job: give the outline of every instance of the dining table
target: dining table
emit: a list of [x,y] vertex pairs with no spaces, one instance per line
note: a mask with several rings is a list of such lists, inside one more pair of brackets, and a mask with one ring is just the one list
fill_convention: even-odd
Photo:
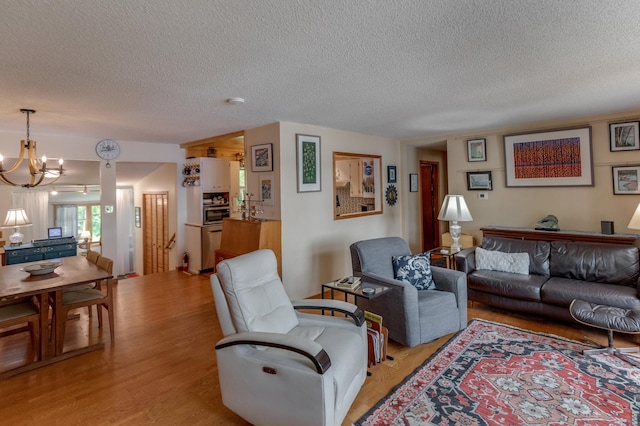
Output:
[[99,283],[113,278],[112,274],[94,264],[82,256],[72,256],[59,259],[51,259],[47,262],[61,262],[52,272],[39,275],[32,275],[28,270],[30,265],[41,264],[45,261],[0,266],[0,301],[6,301],[31,296],[36,297],[40,310],[40,345],[41,359],[1,373],[0,378],[7,377],[67,359],[88,352],[104,348],[104,342],[89,345],[85,347],[66,352],[56,349],[59,337],[55,323],[51,327],[51,334],[49,330],[49,315],[50,299],[54,310],[56,306],[62,306],[62,294],[65,288],[92,283]]

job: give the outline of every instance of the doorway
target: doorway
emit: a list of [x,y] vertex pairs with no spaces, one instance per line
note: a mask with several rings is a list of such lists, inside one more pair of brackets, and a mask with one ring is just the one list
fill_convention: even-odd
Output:
[[169,270],[169,259],[167,246],[169,237],[168,196],[168,192],[158,192],[156,193],[143,193],[143,259],[143,274],[146,275]]
[[439,223],[437,219],[439,194],[438,195],[439,181],[439,163],[428,161],[420,161],[421,214],[422,234],[422,248],[424,252],[440,245],[440,240]]

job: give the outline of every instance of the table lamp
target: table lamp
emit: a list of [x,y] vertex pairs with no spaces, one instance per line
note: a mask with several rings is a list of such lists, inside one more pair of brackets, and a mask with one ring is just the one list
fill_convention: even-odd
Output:
[[632,229],[640,229],[640,204],[638,204],[638,205],[627,227],[627,228]]
[[18,231],[19,226],[20,227],[33,225],[27,217],[25,210],[21,208],[19,209],[9,209],[9,210],[2,226],[2,228],[14,228],[14,232],[9,238],[11,245],[21,245],[24,235]]
[[438,220],[445,221],[449,221],[450,225],[449,229],[453,242],[451,246],[451,251],[456,252],[461,250],[459,239],[461,235],[461,227],[457,222],[472,221],[473,219],[462,195],[446,195],[442,206],[438,216]]
[[91,232],[88,230],[83,230],[80,235],[81,239],[83,239],[85,243],[87,243],[91,237]]

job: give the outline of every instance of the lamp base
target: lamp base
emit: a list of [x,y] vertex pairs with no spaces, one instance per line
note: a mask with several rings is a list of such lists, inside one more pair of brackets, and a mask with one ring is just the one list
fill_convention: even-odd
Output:
[[10,245],[14,246],[17,245],[21,245],[24,237],[24,235],[18,231],[16,227],[13,234],[9,237]]
[[458,225],[457,221],[452,221],[449,229],[453,242],[450,248],[452,253],[455,253],[461,250],[462,248],[459,243],[459,239],[461,235],[461,227],[462,226]]

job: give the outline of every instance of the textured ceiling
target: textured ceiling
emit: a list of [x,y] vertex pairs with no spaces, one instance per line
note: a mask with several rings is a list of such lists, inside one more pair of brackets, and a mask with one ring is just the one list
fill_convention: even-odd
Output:
[[[36,108],[31,134],[72,134],[95,138],[180,143],[282,121],[305,123],[398,139],[407,139],[629,110],[640,108],[640,5],[639,1],[559,0],[371,0],[367,1],[243,0],[93,0],[73,1],[3,0],[0,17],[0,130],[23,131],[26,122],[19,108]],[[225,104],[227,97],[244,97],[248,101],[239,107]]]

